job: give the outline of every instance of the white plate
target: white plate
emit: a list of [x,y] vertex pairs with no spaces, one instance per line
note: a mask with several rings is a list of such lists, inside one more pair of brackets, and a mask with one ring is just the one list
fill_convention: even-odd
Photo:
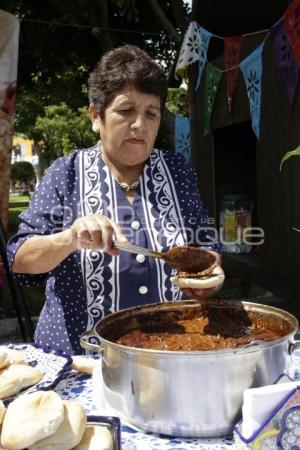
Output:
[[[34,392],[38,390],[48,390],[53,389],[60,380],[65,372],[69,367],[72,362],[72,357],[61,352],[50,350],[49,348],[41,347],[35,344],[11,344],[0,346],[0,348],[9,348],[18,350],[24,352],[28,364],[42,371],[43,377],[40,382],[32,386],[21,391],[20,394]],[[13,400],[15,396],[4,399],[5,403],[7,403]]]

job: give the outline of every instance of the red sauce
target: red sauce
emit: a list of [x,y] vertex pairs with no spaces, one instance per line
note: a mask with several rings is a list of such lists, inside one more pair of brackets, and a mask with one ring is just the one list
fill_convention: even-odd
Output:
[[139,348],[174,351],[203,351],[242,347],[256,340],[271,341],[280,337],[287,333],[277,329],[260,320],[258,320],[250,324],[232,320],[227,316],[222,321],[218,314],[218,321],[214,321],[205,316],[184,320],[179,320],[171,326],[169,324],[164,330],[158,330],[136,329],[129,332],[118,338],[116,342],[122,345]]

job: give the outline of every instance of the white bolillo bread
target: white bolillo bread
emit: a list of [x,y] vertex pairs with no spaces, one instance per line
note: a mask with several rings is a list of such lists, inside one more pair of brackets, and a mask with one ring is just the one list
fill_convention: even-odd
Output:
[[110,431],[106,427],[100,426],[91,427],[87,427],[82,439],[80,442],[73,450],[114,450],[114,443],[112,435]]
[[36,368],[29,366],[31,365],[14,364],[11,365],[0,373],[0,381],[3,374],[4,374],[10,377],[19,379],[22,389],[33,385],[39,382],[43,378],[43,374]]
[[0,347],[0,369],[6,368],[7,367],[12,364],[27,364],[26,359],[24,352],[4,347]]
[[23,389],[27,387],[31,386],[36,383],[42,379],[43,375],[39,370],[28,365],[18,364],[13,364],[0,371],[0,400],[17,394]]
[[216,287],[222,284],[225,278],[224,274],[213,274],[212,276],[208,275],[202,277],[196,278],[188,277],[184,277],[177,275],[171,278],[172,284],[180,288],[195,289],[206,289]]
[[0,400],[0,425],[1,427],[6,410],[4,403]]
[[64,407],[64,420],[55,433],[44,439],[40,440],[28,447],[28,450],[70,450],[80,442],[84,433],[87,421],[85,412],[81,406],[74,401],[69,401],[63,401]]
[[99,364],[99,360],[94,360],[96,359],[85,357],[87,356],[79,355],[75,355],[77,356],[72,356],[72,361],[71,368],[76,371],[88,374],[92,374],[95,367]]
[[22,390],[22,386],[20,381],[18,377],[11,374],[8,374],[5,368],[0,375],[0,399],[3,399],[17,394]]
[[0,349],[0,369],[2,369],[7,367],[10,365],[9,350],[8,348],[2,347]]
[[64,420],[64,404],[58,394],[53,391],[38,391],[27,395],[22,395],[9,404],[3,421],[1,437],[1,442],[2,446],[8,449],[19,450],[29,447],[36,442],[49,436],[55,433]]

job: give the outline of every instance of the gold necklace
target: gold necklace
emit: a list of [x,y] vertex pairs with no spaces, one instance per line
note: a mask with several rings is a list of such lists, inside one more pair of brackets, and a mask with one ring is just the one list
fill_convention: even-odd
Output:
[[[114,178],[115,180],[120,187],[124,192],[131,192],[136,190],[139,184],[139,180],[133,182],[129,184],[127,183],[118,181],[114,176]],[[97,145],[98,149],[100,158],[103,160],[103,155],[101,142],[99,141],[98,140]]]

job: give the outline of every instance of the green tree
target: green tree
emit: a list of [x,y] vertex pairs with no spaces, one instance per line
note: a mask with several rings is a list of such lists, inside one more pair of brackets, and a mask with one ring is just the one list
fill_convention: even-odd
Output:
[[[55,159],[60,156],[67,155],[76,148],[85,148],[94,145],[99,136],[92,131],[90,118],[88,113],[87,106],[78,108],[76,112],[70,109],[68,105],[62,102],[58,105],[50,105],[43,108],[42,113],[38,115],[35,125],[32,129],[32,134],[40,141],[39,146],[40,147],[39,158],[42,159],[42,166],[46,167]],[[173,88],[168,90],[167,109],[164,116],[160,132],[157,141],[157,145],[166,148],[172,148],[174,144],[173,135],[174,130],[171,124],[173,119],[173,114],[178,113],[187,116],[186,103],[186,90]]]
[[[20,20],[20,34],[16,115],[15,130],[26,134],[34,140],[35,146],[41,165],[38,169],[40,173],[56,156],[66,153],[76,146],[85,146],[93,140],[89,124],[85,130],[78,124],[80,132],[76,132],[75,121],[87,120],[78,110],[88,105],[87,86],[87,75],[105,51],[124,43],[134,44],[144,49],[164,66],[171,85],[178,86],[179,81],[174,79],[173,74],[182,38],[190,20],[190,11],[182,0],[88,0],[45,0],[41,2],[37,0],[1,0],[1,8],[17,16]],[[67,117],[71,120],[69,127],[63,120],[59,110],[57,120],[47,109],[49,104],[59,106],[63,104],[68,105]],[[57,132],[53,124],[58,125]]]
[[25,183],[27,187],[34,179],[35,178],[35,174],[34,169],[31,163],[26,161],[17,161],[12,165],[11,170],[11,178],[13,183],[19,182],[24,183]]
[[95,144],[97,140],[97,135],[91,131],[91,123],[88,112],[87,107],[78,108],[76,112],[70,109],[66,103],[62,103],[58,105],[51,105],[44,107],[43,115],[37,117],[34,129],[34,133],[40,136],[42,141],[42,154],[48,165],[55,159],[60,156],[67,155],[76,148],[88,147]]
[[65,103],[74,111],[88,103],[86,89],[87,75],[104,52],[123,43],[135,44],[149,52],[153,57],[162,62],[170,79],[171,84],[178,83],[172,75],[183,35],[189,22],[189,10],[182,0],[147,0],[143,1],[131,0],[75,0],[45,0],[41,2],[37,0],[1,0],[1,8],[16,15],[20,20],[20,37],[18,82],[16,120],[16,131],[27,134],[35,140],[39,138],[33,135],[36,117],[42,114],[43,106]]

